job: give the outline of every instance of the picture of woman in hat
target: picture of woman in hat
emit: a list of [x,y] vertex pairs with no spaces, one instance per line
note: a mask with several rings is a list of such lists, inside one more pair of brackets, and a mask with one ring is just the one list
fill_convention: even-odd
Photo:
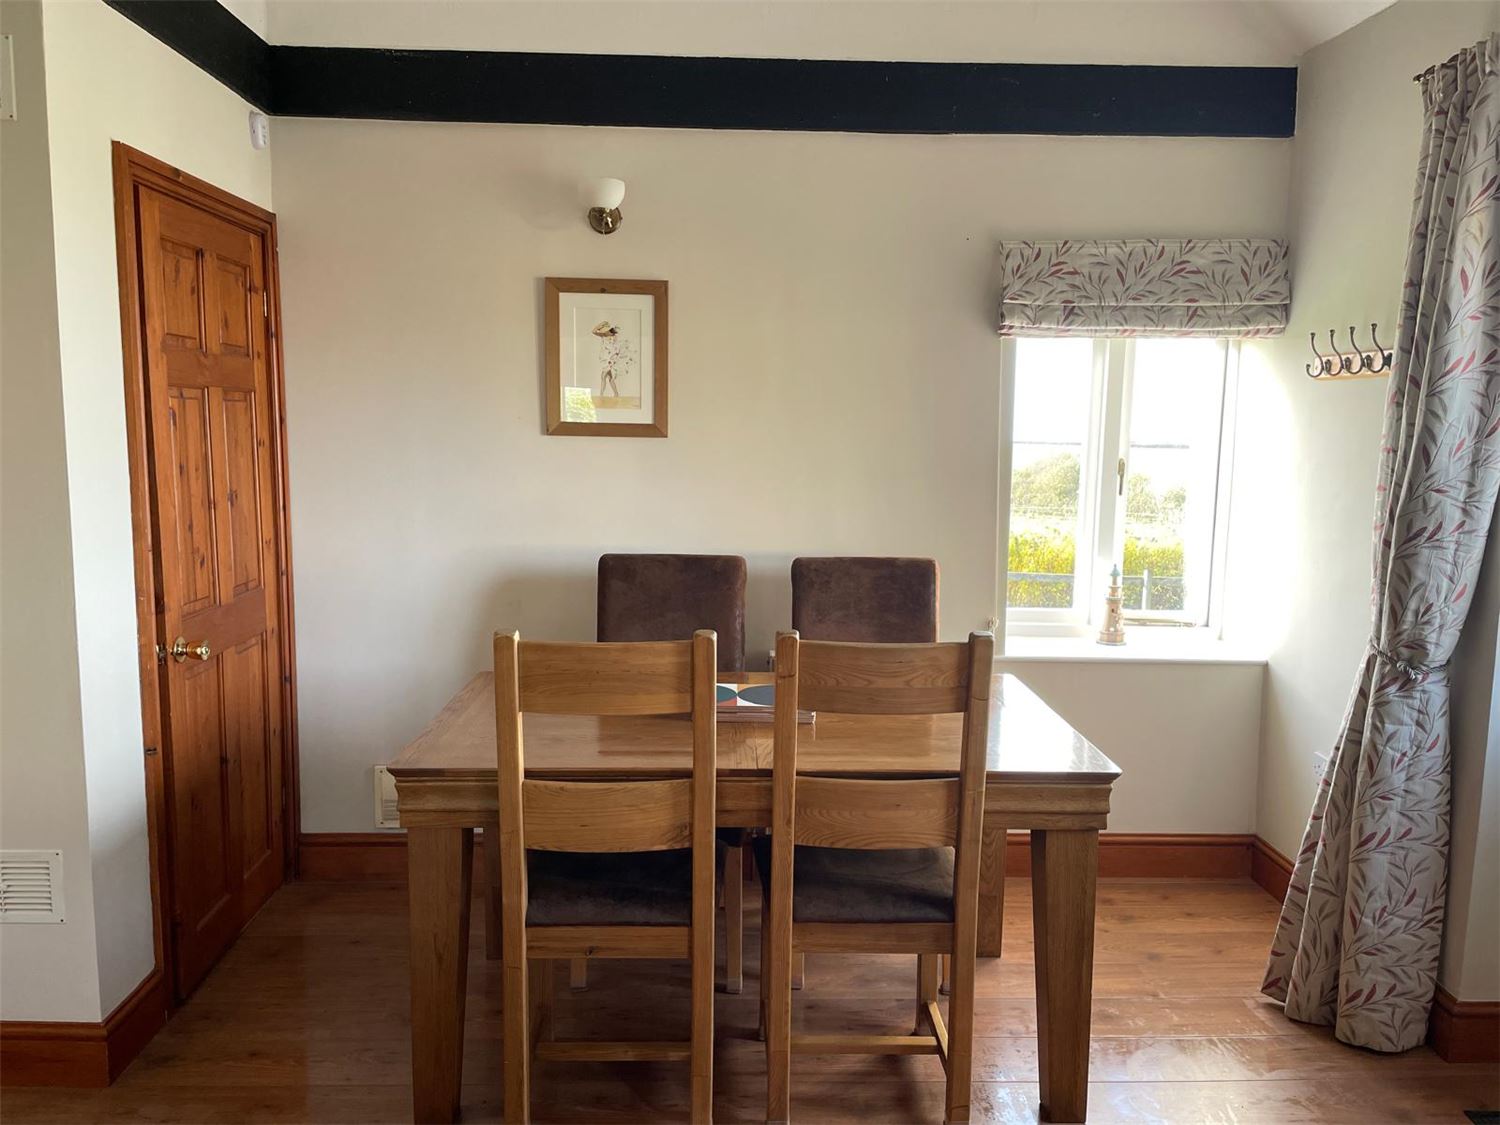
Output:
[[621,332],[619,327],[606,319],[597,323],[591,331],[600,340],[600,398],[619,399],[621,395],[618,379],[620,375],[628,375],[634,359],[627,339]]

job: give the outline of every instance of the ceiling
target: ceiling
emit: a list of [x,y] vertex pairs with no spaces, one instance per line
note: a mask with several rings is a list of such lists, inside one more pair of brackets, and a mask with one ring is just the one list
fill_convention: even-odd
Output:
[[222,0],[226,7],[270,42],[277,44],[610,54],[636,54],[942,61],[1294,66],[1303,53],[1385,8],[1392,0],[337,0]]

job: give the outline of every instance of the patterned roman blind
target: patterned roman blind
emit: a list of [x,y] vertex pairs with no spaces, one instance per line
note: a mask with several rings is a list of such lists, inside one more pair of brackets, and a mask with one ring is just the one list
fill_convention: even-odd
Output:
[[1255,337],[1280,335],[1285,329],[1291,303],[1286,244],[1266,239],[1151,239],[1122,241],[1098,240],[1001,242],[1001,294],[998,331],[1003,336],[1176,336]]

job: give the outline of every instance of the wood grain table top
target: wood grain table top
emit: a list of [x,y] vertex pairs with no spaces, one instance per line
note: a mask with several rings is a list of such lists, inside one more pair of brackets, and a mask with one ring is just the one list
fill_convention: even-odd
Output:
[[[686,776],[691,770],[691,726],[685,717],[662,716],[621,718],[528,714],[523,719],[527,774],[538,777],[632,778]],[[963,716],[857,716],[824,713],[799,729],[798,772],[870,776],[903,776],[956,773]],[[1047,785],[1066,783],[1109,785],[1119,776],[1119,768],[1012,674],[998,673],[993,677],[987,765],[989,782]],[[496,773],[496,734],[493,672],[477,673],[388,767],[399,780],[493,778]],[[718,725],[718,766],[721,776],[765,776],[772,763],[772,725],[764,722],[738,722],[721,713]],[[768,673],[737,676],[738,682],[768,682]]]

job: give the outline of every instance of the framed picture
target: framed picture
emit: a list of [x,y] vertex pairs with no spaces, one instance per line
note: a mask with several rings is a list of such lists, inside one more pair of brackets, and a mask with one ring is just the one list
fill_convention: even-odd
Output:
[[668,427],[668,287],[666,281],[547,278],[544,284],[545,372],[548,434],[636,437],[667,437]]

